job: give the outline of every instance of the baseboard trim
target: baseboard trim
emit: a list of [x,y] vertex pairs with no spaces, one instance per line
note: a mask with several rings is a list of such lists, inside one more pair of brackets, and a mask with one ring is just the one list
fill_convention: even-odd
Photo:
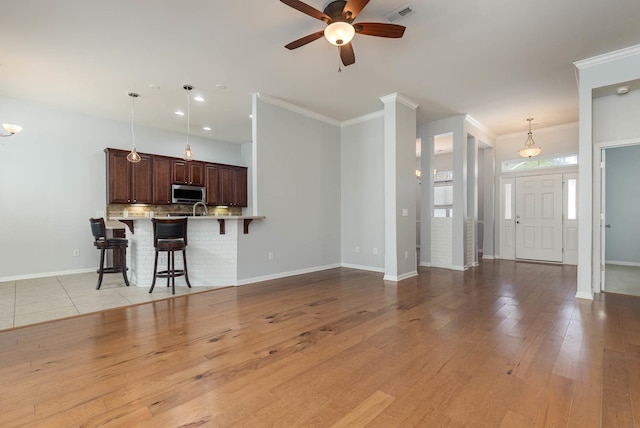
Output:
[[640,267],[640,263],[636,262],[615,261],[610,260],[606,260],[604,265],[608,264],[620,266]]
[[399,282],[406,279],[414,277],[418,275],[417,271],[413,271],[408,273],[396,276],[394,275],[384,275],[383,280],[395,282]]
[[80,269],[61,271],[50,272],[31,274],[0,277],[0,282],[6,282],[22,280],[34,279],[46,277],[59,276],[77,274],[85,273],[96,272],[97,268],[83,268],[85,269]]
[[575,296],[576,298],[589,300],[593,300],[594,298],[593,293],[585,292],[577,292]]
[[334,264],[328,265],[302,269],[298,270],[285,272],[257,277],[249,278],[241,280],[236,281],[235,286],[240,286],[259,282],[268,281],[281,278],[315,272],[336,268],[342,267],[341,263]]
[[342,263],[341,265],[342,267],[355,269],[369,271],[381,273],[384,273],[384,268],[382,268],[371,266],[358,265],[356,264]]

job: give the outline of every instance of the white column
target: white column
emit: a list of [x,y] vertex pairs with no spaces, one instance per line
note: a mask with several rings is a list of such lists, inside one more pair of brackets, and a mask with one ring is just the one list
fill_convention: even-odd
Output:
[[415,179],[416,104],[398,94],[392,94],[380,98],[384,105],[384,138],[385,200],[385,273],[384,280],[399,281],[406,278],[417,275],[416,244],[415,226],[416,222]]

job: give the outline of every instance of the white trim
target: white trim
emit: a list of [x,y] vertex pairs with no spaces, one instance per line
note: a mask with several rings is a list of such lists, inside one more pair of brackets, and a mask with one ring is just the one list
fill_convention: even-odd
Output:
[[394,93],[379,98],[383,103],[387,103],[396,101],[414,110],[416,110],[419,105],[411,100],[403,96],[398,93]]
[[282,278],[309,273],[342,267],[340,264],[332,264],[330,265],[320,266],[309,268],[286,272],[245,279],[237,281],[233,286],[239,286]]
[[640,262],[633,262],[619,261],[605,260],[605,265],[607,264],[619,266],[621,266],[640,267]]
[[640,53],[640,45],[633,46],[610,52],[604,54],[581,60],[572,63],[580,70],[604,64],[622,59],[636,55]]
[[424,267],[432,267],[432,264],[429,262],[422,262],[422,260],[419,264],[419,266]]
[[83,269],[69,270],[63,271],[49,272],[33,274],[19,275],[14,276],[0,277],[0,282],[8,282],[13,281],[33,279],[47,277],[69,275],[75,274],[96,272],[97,268],[85,268]]
[[431,267],[436,268],[440,268],[459,271],[463,271],[467,270],[465,268],[461,266],[457,266],[449,264],[443,264],[433,263],[432,262]]
[[382,110],[375,112],[354,118],[343,121],[340,123],[340,127],[344,127],[353,125],[359,123],[365,122],[377,118],[382,117],[384,116],[384,112],[385,111]]
[[347,268],[376,272],[380,273],[384,273],[384,268],[381,268],[372,266],[356,265],[357,264],[342,263],[341,266]]
[[274,97],[257,93],[257,97],[261,100],[265,102],[282,108],[329,124],[336,126],[340,126],[341,122],[335,119],[320,114]]
[[496,257],[488,255],[484,255],[484,253],[482,259],[485,260],[492,260],[496,259]]
[[397,276],[389,275],[384,275],[383,280],[396,282],[400,282],[401,281],[409,278],[418,276],[418,275],[417,271],[413,271],[408,273]]
[[497,138],[496,134],[484,125],[471,116],[467,114],[465,117],[465,121],[470,125],[485,133],[489,137],[495,140]]
[[576,298],[589,300],[593,300],[594,298],[593,293],[577,292],[575,296]]

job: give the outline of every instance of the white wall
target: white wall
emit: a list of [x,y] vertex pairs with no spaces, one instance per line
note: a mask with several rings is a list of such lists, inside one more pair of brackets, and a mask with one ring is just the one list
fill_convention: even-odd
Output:
[[[340,177],[340,130],[338,126],[265,101],[257,93],[254,97],[254,152],[256,204],[254,208],[258,214],[266,216],[265,220],[252,222],[249,235],[243,235],[239,244],[238,277],[241,283],[316,270],[339,265],[341,260],[340,245],[341,226],[340,222],[341,202]],[[268,259],[269,252],[273,253],[273,260]]]
[[[0,281],[23,277],[41,276],[95,269],[98,263],[98,253],[93,246],[88,220],[99,211],[105,211],[106,202],[105,167],[106,162],[103,150],[107,147],[129,149],[131,145],[130,123],[110,121],[67,111],[56,110],[39,105],[0,97],[0,109],[3,121],[23,125],[23,131],[14,137],[0,139],[0,198],[2,205],[0,212],[0,235],[4,244],[0,249]],[[137,149],[141,152],[175,156],[180,156],[185,144],[184,135],[135,126]],[[230,164],[241,164],[240,145],[191,137],[189,141],[197,159]],[[73,249],[80,249],[80,257],[73,257]]]
[[[384,217],[384,121],[381,113],[375,117],[342,127],[341,132],[341,211],[342,233],[342,261],[343,265],[382,272],[384,271],[384,256],[385,252],[384,233],[385,228]],[[356,247],[361,251],[356,253]]]

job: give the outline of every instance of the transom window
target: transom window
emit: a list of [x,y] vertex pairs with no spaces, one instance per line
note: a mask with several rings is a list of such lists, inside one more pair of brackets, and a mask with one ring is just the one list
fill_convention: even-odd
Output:
[[507,172],[524,171],[548,168],[553,168],[569,166],[578,164],[578,154],[567,154],[565,155],[558,155],[543,157],[537,157],[533,158],[508,160],[502,162],[502,172]]

